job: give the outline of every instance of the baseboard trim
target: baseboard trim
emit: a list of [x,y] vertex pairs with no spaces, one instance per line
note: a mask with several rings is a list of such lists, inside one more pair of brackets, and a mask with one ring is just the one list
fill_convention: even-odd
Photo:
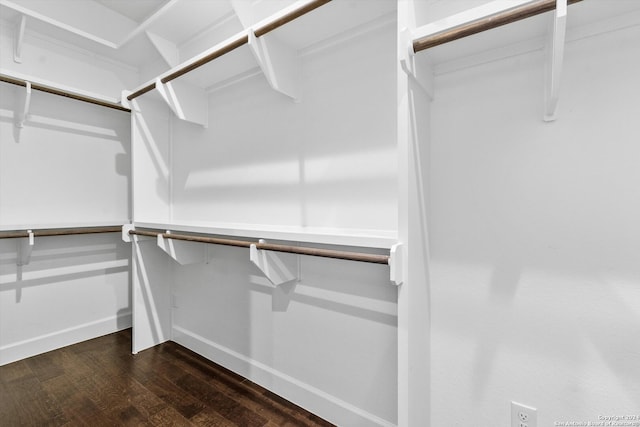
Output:
[[284,373],[224,346],[220,345],[181,327],[173,325],[173,341],[225,367],[288,400],[337,425],[360,426],[373,426],[396,427],[394,424]]
[[124,312],[116,315],[86,323],[62,330],[43,335],[11,344],[0,346],[0,366],[80,342],[129,328],[131,327],[131,312]]

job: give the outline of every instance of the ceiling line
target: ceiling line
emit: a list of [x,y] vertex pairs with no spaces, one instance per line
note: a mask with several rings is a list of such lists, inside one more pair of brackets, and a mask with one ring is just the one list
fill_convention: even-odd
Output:
[[54,26],[105,46],[116,50],[126,44],[143,31],[156,20],[164,14],[180,0],[170,0],[158,10],[146,19],[130,32],[125,37],[121,42],[115,43],[104,39],[70,25],[44,15],[16,4],[8,0],[0,0],[0,5],[10,8],[17,12]]

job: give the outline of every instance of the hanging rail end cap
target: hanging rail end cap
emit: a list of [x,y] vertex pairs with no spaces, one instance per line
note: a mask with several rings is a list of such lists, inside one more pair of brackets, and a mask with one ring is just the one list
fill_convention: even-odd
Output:
[[401,285],[403,282],[403,243],[396,243],[391,247],[390,254],[388,261],[390,268],[390,278],[391,282],[397,286]]
[[132,240],[131,235],[131,231],[135,230],[135,228],[133,224],[124,224],[122,227],[122,240],[125,242],[130,243]]
[[128,98],[131,94],[133,92],[131,92],[127,90],[122,90],[121,95],[120,104],[125,108],[127,108],[133,111],[132,104]]

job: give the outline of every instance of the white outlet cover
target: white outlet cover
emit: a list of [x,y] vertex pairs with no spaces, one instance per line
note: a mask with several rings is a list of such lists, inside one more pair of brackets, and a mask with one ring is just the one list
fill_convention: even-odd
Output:
[[511,401],[511,427],[537,427],[537,409],[517,402]]

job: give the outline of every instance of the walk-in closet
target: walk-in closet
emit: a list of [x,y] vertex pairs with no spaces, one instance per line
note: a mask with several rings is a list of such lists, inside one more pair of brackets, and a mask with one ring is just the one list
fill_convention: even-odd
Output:
[[[629,0],[0,0],[0,401],[0,417],[15,425],[78,425],[84,403],[96,409],[95,424],[274,426],[281,425],[396,426],[400,427],[497,426],[640,425],[640,1]],[[23,401],[37,395],[45,403],[30,411]],[[124,395],[122,407],[101,395]]]

